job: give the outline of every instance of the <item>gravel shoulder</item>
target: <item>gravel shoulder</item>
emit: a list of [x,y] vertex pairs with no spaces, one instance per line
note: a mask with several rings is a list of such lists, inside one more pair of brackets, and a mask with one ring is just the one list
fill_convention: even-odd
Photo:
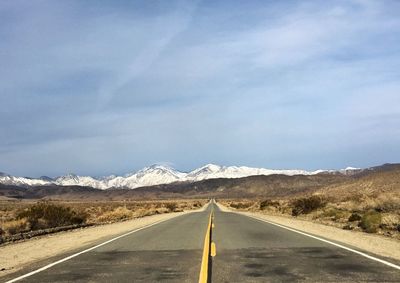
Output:
[[384,237],[379,235],[369,234],[363,232],[343,230],[338,228],[295,218],[288,216],[289,217],[281,216],[269,215],[253,212],[245,212],[228,209],[220,204],[217,204],[222,211],[239,213],[244,215],[257,217],[263,219],[298,230],[328,239],[333,241],[342,243],[355,248],[384,257],[400,261],[400,241]]
[[[0,247],[0,277],[16,272],[29,265],[42,260],[76,250],[80,248],[93,246],[111,238],[128,232],[137,229],[153,224],[160,221],[164,221],[181,215],[194,212],[199,210],[191,210],[191,211],[154,215],[122,222],[73,230],[69,231],[52,234],[35,238],[15,243],[11,243]],[[204,210],[206,206],[200,210]]]

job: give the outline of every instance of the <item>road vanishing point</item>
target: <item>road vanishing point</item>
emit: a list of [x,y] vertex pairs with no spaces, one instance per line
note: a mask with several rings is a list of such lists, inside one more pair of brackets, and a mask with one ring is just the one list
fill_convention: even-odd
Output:
[[205,210],[186,214],[121,235],[85,250],[48,259],[8,277],[6,282],[400,282],[400,271],[398,263],[392,262],[392,266],[378,261],[388,262],[377,256],[371,255],[375,260],[346,249],[336,246],[331,243],[257,219],[233,212],[223,212],[212,200]]

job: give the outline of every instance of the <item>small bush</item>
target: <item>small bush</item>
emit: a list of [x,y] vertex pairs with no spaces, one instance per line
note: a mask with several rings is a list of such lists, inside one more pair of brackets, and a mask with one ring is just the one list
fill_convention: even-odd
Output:
[[124,220],[129,219],[133,217],[133,212],[125,207],[118,207],[114,209],[113,210],[104,212],[104,213],[97,217],[96,221],[101,222],[111,222]]
[[31,230],[43,229],[76,224],[81,224],[85,222],[87,217],[84,213],[79,214],[74,211],[69,207],[53,204],[46,202],[40,202],[25,210],[21,211],[17,214],[17,219],[26,219],[30,226]]
[[[155,210],[146,208],[142,208],[135,211],[135,217],[141,217],[150,216],[155,214],[159,214],[161,209]],[[172,212],[167,209],[165,210],[168,210],[164,213]]]
[[352,213],[349,218],[348,221],[350,222],[359,221],[363,218],[362,217],[360,214],[356,213]]
[[202,206],[201,202],[197,201],[195,202],[194,202],[193,206],[197,208],[203,207]]
[[232,207],[238,209],[245,209],[250,207],[251,206],[253,205],[250,203],[234,202],[233,202],[229,205]]
[[329,210],[323,212],[322,215],[324,217],[330,218],[331,220],[336,221],[340,220],[347,219],[348,215],[348,212],[338,209],[334,208],[330,208]]
[[389,199],[385,199],[385,198],[382,200],[374,207],[375,211],[380,212],[389,212],[396,211],[400,210],[400,202],[398,198]]
[[175,203],[168,203],[164,206],[171,212],[174,212],[177,208],[177,204]]
[[265,200],[260,202],[260,210],[262,210],[267,209],[267,208],[272,206],[273,207],[279,207],[279,202],[270,200],[271,199],[267,199]]
[[380,213],[375,211],[371,211],[369,212],[368,212],[362,216],[359,226],[366,232],[369,233],[376,233],[382,221],[382,217]]
[[[17,219],[19,220],[14,220],[6,222],[2,224],[2,229],[0,229],[4,231],[3,233],[7,235],[12,235],[28,231],[29,229],[29,225],[26,219]],[[1,232],[0,234],[1,236]]]
[[292,214],[293,216],[297,216],[301,214],[307,214],[311,212],[320,208],[323,208],[326,204],[321,197],[317,196],[310,196],[312,197],[297,199],[292,202],[293,209],[292,210]]
[[347,224],[343,226],[342,229],[347,230],[353,230],[354,228],[351,224]]

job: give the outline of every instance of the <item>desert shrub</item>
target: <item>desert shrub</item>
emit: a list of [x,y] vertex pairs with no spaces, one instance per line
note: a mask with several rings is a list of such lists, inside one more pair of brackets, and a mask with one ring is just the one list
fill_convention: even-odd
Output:
[[166,213],[170,212],[168,208],[167,211],[162,211],[162,209],[154,209],[142,208],[135,211],[135,217],[141,217],[150,216],[156,214],[162,213]]
[[400,224],[400,214],[396,213],[386,213],[382,214],[382,221],[380,227],[380,228],[384,228],[388,230],[392,230],[397,231],[397,226],[399,222]]
[[107,211],[97,217],[96,222],[111,222],[124,220],[129,219],[133,217],[133,212],[125,207],[121,206],[122,207],[118,207],[110,211]]
[[329,218],[334,221],[337,221],[341,219],[346,219],[348,215],[348,212],[339,209],[333,208],[328,209],[330,210],[324,211],[321,215],[321,216]]
[[[29,229],[29,225],[26,219],[17,219],[19,220],[14,220],[8,221],[2,224],[1,226],[2,226],[0,230],[3,230],[3,234],[10,235],[12,235],[28,231]],[[1,236],[1,232],[0,234]]]
[[320,208],[323,208],[326,204],[326,203],[321,197],[317,196],[312,196],[310,197],[297,199],[292,202],[292,207],[293,205],[292,211],[292,215],[295,216],[302,214],[307,214],[311,212]]
[[349,222],[359,221],[363,218],[362,217],[360,214],[356,213],[352,213],[348,219]]
[[87,217],[84,213],[78,213],[74,211],[69,207],[53,204],[46,202],[38,202],[32,206],[22,211],[18,212],[17,219],[26,219],[31,229],[34,230],[64,226],[76,224],[81,224],[85,222]]
[[250,207],[251,206],[253,205],[250,203],[237,202],[233,202],[229,205],[232,207],[238,209],[245,209]]
[[342,229],[347,230],[353,230],[354,228],[355,227],[350,224],[347,224],[343,226]]
[[172,203],[168,203],[164,206],[171,212],[174,212],[177,208],[177,204],[175,203],[170,202]]
[[366,213],[362,216],[359,226],[364,230],[364,231],[370,233],[376,233],[382,221],[382,217],[380,213],[375,211],[370,211]]
[[397,197],[397,199],[385,200],[380,203],[378,203],[374,209],[378,212],[388,212],[400,210],[400,201]]
[[158,202],[159,203],[155,203],[155,207],[156,209],[164,207],[163,206],[163,204]]
[[267,208],[272,206],[273,207],[279,207],[279,202],[268,199],[267,199],[265,200],[264,200],[260,202],[260,207],[259,205],[260,210],[263,210]]
[[198,208],[202,207],[202,203],[198,201],[194,202],[193,206],[197,208]]

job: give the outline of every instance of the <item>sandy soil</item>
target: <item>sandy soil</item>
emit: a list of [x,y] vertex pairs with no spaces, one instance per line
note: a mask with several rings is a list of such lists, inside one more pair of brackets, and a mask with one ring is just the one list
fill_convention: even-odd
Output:
[[381,256],[391,258],[396,260],[400,260],[400,241],[382,236],[373,234],[368,234],[363,232],[344,230],[334,227],[312,222],[310,221],[297,219],[289,216],[274,216],[251,212],[241,212],[229,209],[218,203],[219,208],[223,211],[231,211],[250,216],[254,216],[279,224],[298,230],[318,236],[350,246]]
[[91,227],[63,232],[35,238],[21,242],[13,243],[0,247],[0,277],[14,272],[34,262],[75,250],[80,247],[89,246],[98,244],[100,239],[112,238],[112,236],[121,234],[161,221],[173,218],[186,213],[194,212],[194,210],[184,212],[164,214],[149,216],[122,222],[99,226]]

